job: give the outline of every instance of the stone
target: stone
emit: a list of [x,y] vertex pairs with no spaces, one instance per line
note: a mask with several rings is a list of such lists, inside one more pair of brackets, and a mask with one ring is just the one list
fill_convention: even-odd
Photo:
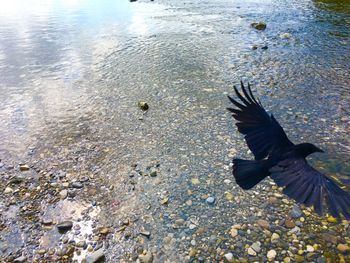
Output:
[[78,189],[83,188],[83,184],[81,182],[75,181],[77,182],[73,182],[71,185],[72,188],[74,188]]
[[257,224],[261,227],[265,229],[269,229],[270,227],[270,225],[268,221],[262,219],[258,219],[260,220],[257,220]]
[[261,243],[259,242],[254,242],[251,246],[251,247],[255,252],[259,253],[261,250]]
[[91,254],[87,256],[86,261],[88,263],[94,263],[98,262],[104,258],[105,257],[104,252],[104,250],[105,249],[101,248],[97,250]]
[[248,253],[248,255],[252,256],[256,256],[257,254],[250,246],[247,251]]
[[27,257],[22,255],[22,256],[19,257],[13,260],[15,261],[12,262],[17,263],[21,263],[26,262],[27,258]]
[[266,28],[266,23],[265,23],[261,21],[259,22],[255,22],[251,23],[251,26],[256,29],[259,30],[265,30]]
[[140,232],[140,234],[149,238],[151,234],[150,231],[148,231],[144,230]]
[[269,250],[267,254],[267,257],[269,261],[273,261],[275,258],[277,254],[278,253],[274,250]]
[[153,261],[153,254],[150,252],[144,252],[144,253],[138,256],[141,263],[152,263]]
[[103,235],[104,235],[108,234],[110,230],[109,229],[108,227],[102,227],[100,228],[99,229],[99,233]]
[[4,191],[4,194],[8,194],[13,192],[13,189],[9,187],[6,187]]
[[27,165],[25,164],[20,164],[19,168],[21,172],[22,171],[27,171],[31,168]]
[[85,247],[86,243],[84,240],[82,240],[76,243],[76,247],[81,247],[81,248]]
[[271,241],[278,240],[280,238],[279,234],[275,233],[273,233],[271,237]]
[[327,242],[329,242],[333,244],[337,244],[338,240],[338,237],[332,234],[328,233],[324,233],[321,235],[323,240]]
[[56,225],[57,229],[61,232],[65,232],[71,229],[73,225],[73,222],[71,221],[65,221],[61,222]]
[[285,257],[283,261],[283,263],[290,263],[291,262],[291,258],[289,257]]
[[233,254],[232,253],[228,253],[224,255],[224,256],[229,263],[235,262],[233,260]]
[[195,185],[199,185],[200,183],[199,179],[197,178],[192,178],[191,181],[192,184]]
[[238,234],[238,230],[234,228],[232,228],[231,227],[230,234],[233,238],[237,236]]
[[157,176],[157,172],[156,171],[152,171],[150,174],[151,177],[156,177]]
[[68,190],[64,189],[60,191],[59,194],[61,200],[63,200],[67,198],[68,194]]
[[291,217],[295,219],[301,217],[303,214],[302,210],[298,207],[300,206],[294,205],[290,213]]
[[268,46],[266,45],[262,47],[261,48],[261,49],[266,50],[268,49]]
[[191,248],[189,252],[189,256],[192,257],[193,257],[197,254],[197,250],[193,248]]
[[282,39],[289,39],[293,36],[289,33],[282,33],[278,36]]
[[313,246],[309,245],[308,244],[306,248],[307,252],[314,252],[315,250]]
[[327,221],[330,223],[336,223],[337,221],[337,219],[332,216],[328,216],[330,217],[327,217]]
[[146,111],[149,109],[149,105],[144,101],[138,101],[138,106],[141,110]]
[[206,200],[207,203],[210,204],[214,204],[215,202],[215,198],[213,197],[208,197]]
[[342,253],[346,253],[350,251],[350,246],[349,246],[346,244],[338,244],[337,246],[337,250],[341,252]]
[[285,226],[290,229],[294,228],[295,226],[295,224],[293,220],[289,218],[285,220]]

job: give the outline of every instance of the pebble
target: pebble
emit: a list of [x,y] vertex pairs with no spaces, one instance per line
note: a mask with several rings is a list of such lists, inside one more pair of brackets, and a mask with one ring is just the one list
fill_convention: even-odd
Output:
[[149,105],[144,101],[138,101],[138,106],[141,110],[146,111],[149,109]]
[[288,218],[288,219],[285,220],[285,225],[286,227],[291,229],[295,227],[295,222],[294,224],[293,220]]
[[298,207],[300,206],[294,205],[292,209],[290,215],[291,213],[291,217],[295,219],[301,217],[303,213],[301,209]]
[[338,243],[337,248],[341,253],[346,253],[350,251],[350,246],[349,246],[345,244],[339,244]]
[[315,250],[313,246],[309,245],[308,244],[306,248],[307,252],[314,252]]
[[61,200],[65,200],[63,199],[67,198],[68,194],[68,191],[65,189],[63,190],[61,190],[59,194]]
[[285,257],[283,261],[283,263],[290,263],[291,262],[291,258],[289,257]]
[[67,231],[71,229],[73,225],[73,222],[71,221],[65,221],[58,223],[56,226],[58,230],[64,232],[62,231]]
[[269,261],[270,261],[274,260],[277,254],[278,253],[274,250],[270,250],[269,252],[268,250],[267,257]]
[[100,229],[99,227],[99,233],[105,235],[109,233],[109,228],[105,227],[101,227]]
[[97,250],[90,255],[87,256],[86,262],[89,263],[93,263],[97,262],[103,258],[105,257],[103,248],[101,248]]
[[27,171],[31,168],[29,166],[25,164],[22,164],[19,166],[21,172],[22,171]]
[[289,33],[281,33],[280,36],[281,39],[289,39],[293,36]]
[[259,253],[261,250],[261,243],[259,242],[254,242],[251,246],[251,247],[255,252]]
[[233,237],[233,238],[237,236],[238,234],[238,230],[234,228],[231,228],[230,233],[231,237]]
[[84,240],[79,241],[77,244],[76,242],[76,247],[85,247],[86,243]]
[[271,237],[271,241],[278,240],[280,238],[279,234],[275,233],[273,233]]
[[144,231],[146,230],[142,231],[141,230],[140,234],[149,238],[151,234],[150,231]]
[[152,263],[153,261],[153,254],[150,252],[144,252],[144,253],[138,256],[141,263]]
[[233,254],[232,253],[228,253],[224,255],[224,256],[229,263],[232,263],[233,261]]
[[265,23],[261,21],[259,22],[255,22],[251,23],[251,26],[256,29],[259,30],[265,30],[266,28],[266,23]]
[[249,247],[247,251],[248,253],[248,255],[255,256],[258,254],[250,247]]
[[15,261],[12,262],[17,263],[22,263],[26,261],[27,259],[27,257],[25,256],[21,256],[19,257],[13,260]]
[[4,191],[4,194],[8,194],[13,192],[13,189],[9,187],[6,187]]
[[210,204],[214,204],[215,200],[215,198],[213,197],[208,197],[206,200],[207,203]]
[[73,189],[74,188],[78,189],[83,188],[83,184],[81,182],[75,181],[77,182],[73,182],[71,185]]
[[258,219],[260,220],[257,220],[257,224],[261,227],[265,229],[269,229],[270,227],[270,225],[268,221],[262,219]]
[[330,223],[336,223],[337,221],[337,219],[332,216],[328,216],[330,217],[327,217],[327,221]]

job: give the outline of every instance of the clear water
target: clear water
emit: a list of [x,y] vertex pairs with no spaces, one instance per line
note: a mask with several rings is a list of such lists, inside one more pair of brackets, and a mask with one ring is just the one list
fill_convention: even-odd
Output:
[[[270,0],[230,1],[142,1],[131,3],[125,0],[67,1],[14,0],[0,2],[0,158],[2,162],[16,164],[24,161],[33,160],[49,167],[56,165],[62,169],[80,174],[93,174],[107,186],[114,185],[114,191],[105,193],[101,221],[116,220],[131,214],[141,217],[148,213],[155,218],[150,224],[159,232],[151,242],[155,247],[172,229],[166,221],[158,221],[161,213],[170,221],[175,217],[196,218],[206,225],[210,225],[207,235],[216,235],[236,221],[232,214],[245,209],[236,204],[223,204],[210,211],[205,203],[199,201],[189,208],[183,206],[188,190],[194,190],[198,196],[209,194],[221,199],[226,191],[244,195],[234,184],[224,186],[223,179],[233,180],[228,166],[233,156],[250,157],[241,136],[237,132],[230,116],[225,109],[229,104],[226,95],[233,92],[232,86],[242,79],[251,83],[265,107],[275,115],[294,142],[313,142],[328,152],[323,156],[315,156],[314,162],[330,174],[350,175],[349,161],[350,145],[350,33],[349,4],[345,1]],[[153,160],[159,160],[162,171],[155,186],[153,181],[137,182],[145,190],[140,194],[132,194],[122,180],[132,163],[148,164]],[[188,245],[174,244],[164,252],[170,259],[182,255]],[[249,25],[256,21],[265,21],[268,28],[264,31],[253,30]],[[158,198],[165,194],[171,198],[168,208],[158,207]],[[145,115],[136,107],[139,100],[147,101],[151,108]],[[132,248],[130,244],[114,246],[116,256]],[[195,177],[205,182],[203,187],[193,187],[190,182]],[[282,33],[290,33],[290,39],[280,38]],[[207,222],[211,218],[217,218],[214,226]],[[117,213],[114,220],[109,216],[112,212]],[[258,45],[258,50],[252,50],[252,45]],[[260,49],[267,44],[268,50]]]

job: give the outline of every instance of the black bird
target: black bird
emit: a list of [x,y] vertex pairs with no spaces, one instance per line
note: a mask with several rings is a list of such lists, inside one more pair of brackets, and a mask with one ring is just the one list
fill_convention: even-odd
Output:
[[242,95],[234,85],[235,92],[240,101],[238,101],[229,96],[229,99],[237,108],[228,108],[234,118],[238,121],[236,124],[239,132],[243,134],[249,148],[254,155],[255,160],[251,160],[233,159],[233,174],[239,186],[245,190],[250,189],[269,175],[279,187],[284,187],[283,193],[301,203],[307,206],[313,206],[315,211],[322,216],[324,209],[323,203],[326,201],[330,214],[334,217],[339,218],[343,215],[346,219],[350,219],[350,194],[345,191],[341,188],[330,178],[318,171],[308,164],[306,157],[311,154],[317,152],[323,152],[321,149],[310,143],[293,144],[288,138],[283,129],[271,113],[270,116],[264,109],[260,101],[255,99],[248,82],[248,90],[244,86],[242,81],[241,83]]

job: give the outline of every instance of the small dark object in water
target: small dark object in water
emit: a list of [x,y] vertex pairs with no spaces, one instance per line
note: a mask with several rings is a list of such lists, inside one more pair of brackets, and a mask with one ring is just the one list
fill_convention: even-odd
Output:
[[138,0],[129,0],[129,2],[136,2]]
[[259,21],[261,22],[253,22],[251,25],[252,27],[258,30],[265,30],[266,28],[266,23]]
[[149,107],[147,103],[143,101],[139,101],[138,104],[138,106],[141,110],[146,111],[150,108]]
[[264,46],[260,49],[267,50],[268,48],[268,46]]
[[260,101],[255,99],[248,82],[248,88],[247,90],[241,81],[241,87],[243,95],[234,87],[236,95],[241,100],[239,101],[229,97],[230,101],[238,108],[228,108],[234,118],[238,121],[236,124],[240,133],[244,134],[247,145],[254,155],[255,160],[251,160],[233,159],[233,174],[239,186],[246,190],[253,187],[266,177],[269,176],[275,181],[277,185],[284,188],[283,193],[301,203],[307,206],[313,206],[315,211],[321,216],[324,210],[323,201],[325,200],[330,213],[333,217],[340,218],[342,214],[346,219],[350,219],[350,194],[345,191],[341,188],[330,178],[310,166],[306,160],[307,155],[317,152],[323,152],[321,149],[310,143],[302,143],[296,145],[289,140],[283,129],[271,113],[270,116],[264,109]]

